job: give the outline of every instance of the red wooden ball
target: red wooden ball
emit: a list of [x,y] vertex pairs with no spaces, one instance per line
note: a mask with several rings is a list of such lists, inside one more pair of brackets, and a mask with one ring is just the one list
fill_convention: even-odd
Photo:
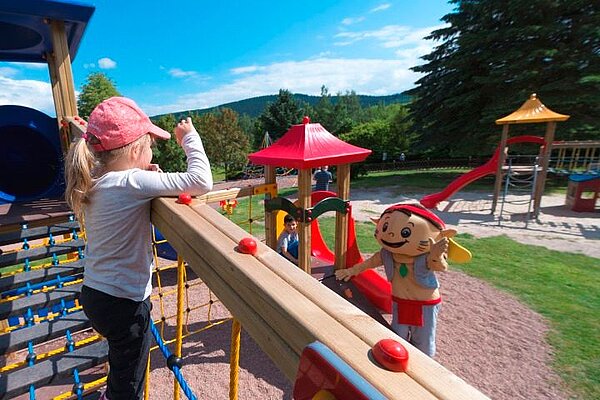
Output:
[[183,204],[187,205],[191,204],[192,200],[192,196],[190,194],[186,193],[181,193],[178,197],[178,198],[177,202]]
[[396,372],[405,372],[408,366],[408,353],[405,347],[400,343],[392,339],[382,339],[373,346],[372,351],[374,357],[377,362],[387,369]]
[[258,247],[257,243],[255,239],[250,237],[248,237],[240,240],[239,245],[238,243],[238,248],[241,253],[254,255],[257,253]]

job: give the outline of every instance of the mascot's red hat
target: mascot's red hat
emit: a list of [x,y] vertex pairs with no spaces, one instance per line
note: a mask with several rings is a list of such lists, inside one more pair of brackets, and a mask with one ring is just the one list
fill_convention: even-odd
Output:
[[435,214],[419,205],[415,204],[396,204],[387,208],[382,214],[382,216],[387,213],[390,213],[394,211],[400,211],[405,213],[409,215],[414,214],[418,215],[424,218],[430,222],[434,225],[440,230],[445,228],[444,222]]

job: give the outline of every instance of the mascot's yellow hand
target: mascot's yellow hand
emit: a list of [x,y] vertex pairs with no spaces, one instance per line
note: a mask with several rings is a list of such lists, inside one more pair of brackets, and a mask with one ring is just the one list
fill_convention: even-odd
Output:
[[335,271],[335,275],[337,280],[341,280],[348,281],[354,274],[351,267],[346,269],[340,269]]

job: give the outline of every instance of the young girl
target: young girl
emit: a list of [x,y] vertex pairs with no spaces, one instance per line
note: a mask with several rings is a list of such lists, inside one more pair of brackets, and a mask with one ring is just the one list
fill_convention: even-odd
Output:
[[190,118],[181,121],[175,129],[175,137],[187,155],[187,171],[182,173],[162,173],[156,164],[151,164],[152,154],[151,146],[155,138],[170,139],[169,133],[152,124],[149,118],[132,100],[121,97],[112,97],[99,104],[90,115],[86,135],[72,144],[66,159],[66,200],[80,220],[85,222],[87,239],[84,280],[80,301],[94,329],[107,339],[109,347],[109,372],[106,391],[100,399],[142,399],[145,374],[151,340],[150,321],[151,274],[153,267],[152,238],[150,218],[150,203],[153,198],[161,196],[175,196],[183,192],[198,196],[211,190],[213,182],[209,163],[200,137],[194,128]]

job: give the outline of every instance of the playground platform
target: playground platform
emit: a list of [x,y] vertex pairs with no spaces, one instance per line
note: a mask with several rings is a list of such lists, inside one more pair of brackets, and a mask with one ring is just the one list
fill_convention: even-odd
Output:
[[69,216],[72,212],[64,200],[59,198],[46,198],[24,203],[16,203],[0,204],[0,233],[19,230],[22,224],[27,224],[29,228],[44,226],[67,221]]

